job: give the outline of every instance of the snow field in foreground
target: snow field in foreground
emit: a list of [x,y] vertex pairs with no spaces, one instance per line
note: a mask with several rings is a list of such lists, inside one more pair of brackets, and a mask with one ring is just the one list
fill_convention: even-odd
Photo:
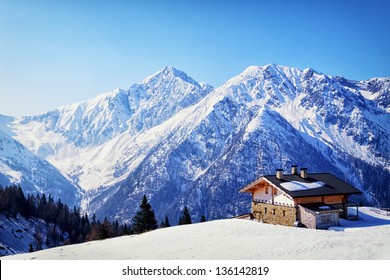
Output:
[[390,259],[390,217],[378,214],[365,207],[359,209],[360,221],[349,221],[341,220],[341,226],[327,230],[315,230],[266,224],[247,220],[231,219],[219,220],[203,223],[159,229],[154,231],[139,235],[126,236],[74,245],[60,247],[27,254],[14,255],[2,259],[12,259],[75,260],[79,259],[88,260],[124,260],[128,259],[139,260],[153,259],[168,260],[176,259],[187,260],[195,259],[199,260],[212,259],[230,260],[237,259],[274,259],[278,260],[333,259],[362,259],[367,260]]

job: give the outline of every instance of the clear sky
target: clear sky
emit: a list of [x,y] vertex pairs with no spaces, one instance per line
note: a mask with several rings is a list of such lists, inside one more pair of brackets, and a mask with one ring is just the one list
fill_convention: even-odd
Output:
[[116,88],[128,89],[130,85],[141,80],[166,66],[173,66],[185,72],[196,80],[218,86],[251,65],[263,65],[272,63],[301,68],[311,67],[323,73],[342,76],[355,80],[390,76],[390,1],[368,0],[309,1],[299,0],[226,0],[222,1],[204,0],[133,0],[90,1],[85,0],[50,1],[46,0],[0,0],[0,114],[16,116],[36,114],[60,106],[87,99]]

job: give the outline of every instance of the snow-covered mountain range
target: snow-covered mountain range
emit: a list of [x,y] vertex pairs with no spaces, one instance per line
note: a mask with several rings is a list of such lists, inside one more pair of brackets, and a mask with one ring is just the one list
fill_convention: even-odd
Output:
[[[14,184],[19,184],[23,187],[25,194],[45,193],[50,194],[54,197],[58,198],[70,205],[78,205],[84,195],[84,191],[78,186],[73,184],[62,175],[61,172],[46,160],[36,155],[19,142],[15,140],[0,129],[0,186],[4,187]],[[0,116],[0,120],[5,118]]]
[[[366,199],[378,204],[390,206],[390,78],[376,78],[364,81],[353,81],[320,73],[312,69],[300,69],[271,64],[262,67],[252,66],[216,89],[204,83],[197,82],[183,72],[171,67],[165,68],[126,90],[118,89],[89,100],[56,109],[40,115],[16,118],[0,116],[1,139],[23,147],[23,153],[29,153],[22,163],[1,143],[0,150],[0,177],[2,186],[12,182],[27,182],[35,159],[46,164],[37,166],[41,178],[47,178],[39,187],[50,186],[51,191],[73,189],[75,198],[83,194],[82,207],[100,216],[125,221],[132,218],[143,195],[147,195],[159,219],[167,216],[175,224],[185,204],[196,221],[202,214],[211,219],[231,216],[249,211],[250,198],[237,191],[262,174],[271,174],[278,168],[290,169],[291,164],[309,168],[309,172],[331,172],[364,191]],[[61,184],[51,184],[52,175],[46,174],[47,170],[57,170],[68,180]]]

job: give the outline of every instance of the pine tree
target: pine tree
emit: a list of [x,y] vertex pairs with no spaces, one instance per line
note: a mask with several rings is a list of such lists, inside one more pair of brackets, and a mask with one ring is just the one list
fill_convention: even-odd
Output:
[[162,222],[161,223],[160,227],[163,228],[170,227],[171,226],[169,221],[168,216],[166,216],[164,221]]
[[0,211],[7,216],[11,216],[16,217],[17,214],[21,214],[22,216],[27,217],[31,216],[30,214],[29,207],[28,203],[20,186],[14,186],[16,185],[5,188],[0,194]]
[[45,193],[43,193],[41,198],[39,199],[39,203],[37,211],[38,217],[39,218],[43,218],[44,216],[44,209],[46,205],[47,201]]
[[114,235],[114,231],[110,223],[106,217],[101,227],[100,232],[100,239],[104,239],[113,237]]
[[179,220],[179,225],[190,224],[192,224],[191,218],[189,212],[188,208],[185,205],[182,215]]
[[35,244],[36,246],[35,250],[38,251],[43,249],[42,244],[43,246],[43,237],[41,233],[38,228],[38,230],[33,234],[35,240]]
[[33,245],[33,243],[30,243],[29,246],[29,252],[34,252]]
[[170,227],[171,226],[169,221],[168,216],[166,216],[165,221],[165,227]]
[[125,225],[122,225],[122,229],[123,235],[128,235],[133,234],[132,230],[127,224],[123,224]]
[[96,224],[96,214],[94,213],[92,217],[92,221],[91,224],[94,225]]
[[140,205],[140,209],[133,218],[132,230],[136,233],[141,233],[152,230],[156,229],[158,227],[156,218],[151,206],[148,202],[148,201],[145,195],[144,194],[142,201]]

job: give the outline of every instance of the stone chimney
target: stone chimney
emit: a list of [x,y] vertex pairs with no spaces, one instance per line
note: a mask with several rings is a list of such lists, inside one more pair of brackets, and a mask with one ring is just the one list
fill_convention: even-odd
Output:
[[294,175],[298,175],[298,166],[296,165],[292,165],[291,168],[291,174]]
[[283,169],[276,169],[276,178],[280,180],[284,179],[283,178]]
[[308,175],[308,169],[306,168],[301,168],[300,173],[300,177],[304,179],[307,179]]

